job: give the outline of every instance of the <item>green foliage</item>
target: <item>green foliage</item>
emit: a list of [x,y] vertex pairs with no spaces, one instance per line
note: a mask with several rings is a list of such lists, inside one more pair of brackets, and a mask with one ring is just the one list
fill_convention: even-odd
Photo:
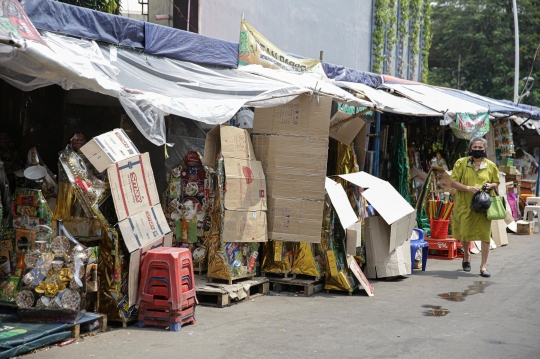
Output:
[[374,59],[372,67],[372,71],[376,73],[382,73],[382,68],[384,57],[384,47],[385,43],[386,29],[388,22],[388,17],[389,13],[388,11],[390,0],[376,0],[375,7],[375,28],[372,33],[373,49],[373,53]]
[[422,16],[423,4],[423,0],[411,0],[410,5],[411,18],[412,22],[412,26],[409,45],[410,47],[411,67],[410,76],[409,80],[414,80],[418,63],[417,62],[417,58],[420,52],[420,48],[419,44],[421,27],[423,22]]
[[[458,70],[458,59],[461,54],[461,89],[468,90],[490,97],[513,100],[514,64],[514,28],[512,8],[512,2],[507,0],[455,0],[453,1],[435,1],[432,18],[433,45],[429,55],[429,68],[428,83],[435,85],[457,88]],[[540,42],[540,4],[535,0],[519,0],[518,5],[520,40],[520,78],[527,76],[530,70],[535,52]],[[537,81],[530,96],[523,99],[522,102],[540,106],[540,63],[537,62],[532,74]],[[520,80],[520,86],[524,85]]]
[[389,5],[387,9],[388,13],[387,18],[388,19],[387,42],[386,58],[385,60],[387,64],[387,73],[390,73],[390,69],[392,62],[392,55],[394,46],[397,42],[396,30],[397,24],[397,0],[390,0]]
[[401,0],[401,4],[400,8],[401,16],[399,25],[398,29],[401,39],[399,46],[398,63],[397,61],[398,71],[398,76],[401,78],[405,78],[405,70],[407,66],[407,63],[404,59],[406,44],[408,44],[408,34],[410,15],[410,11],[409,0]]
[[57,0],[60,2],[87,8],[113,14],[119,15],[121,7],[120,4],[120,0]]
[[422,69],[422,82],[426,83],[428,81],[429,67],[428,69],[429,58],[429,54],[432,43],[432,34],[431,30],[432,24],[431,20],[432,12],[432,8],[431,4],[428,0],[425,5],[424,12],[423,37],[422,60],[423,60]]

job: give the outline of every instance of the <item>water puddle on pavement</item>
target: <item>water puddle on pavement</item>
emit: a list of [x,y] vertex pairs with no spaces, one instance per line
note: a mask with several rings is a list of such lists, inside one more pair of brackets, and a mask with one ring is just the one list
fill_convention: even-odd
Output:
[[476,294],[480,293],[484,293],[486,287],[492,284],[492,282],[484,281],[475,281],[474,284],[469,286],[469,289],[465,290],[462,292],[451,292],[439,294],[438,296],[444,299],[451,301],[457,302],[461,302],[465,300],[467,296]]
[[427,310],[423,312],[424,316],[435,317],[440,317],[445,316],[450,313],[450,311],[440,306],[428,305],[423,305],[423,308],[427,308]]

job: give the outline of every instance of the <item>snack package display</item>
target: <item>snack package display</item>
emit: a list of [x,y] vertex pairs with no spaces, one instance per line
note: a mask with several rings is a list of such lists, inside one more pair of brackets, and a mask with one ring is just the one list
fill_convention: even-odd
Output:
[[493,123],[494,133],[495,148],[497,159],[499,161],[503,158],[510,156],[515,153],[515,147],[513,139],[511,122],[508,118],[503,118]]

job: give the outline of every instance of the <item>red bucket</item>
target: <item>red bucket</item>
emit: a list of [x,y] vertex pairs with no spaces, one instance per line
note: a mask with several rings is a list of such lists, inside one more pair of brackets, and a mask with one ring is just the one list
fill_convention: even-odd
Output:
[[431,238],[434,239],[444,239],[448,238],[448,232],[449,220],[432,220],[434,219],[430,220]]

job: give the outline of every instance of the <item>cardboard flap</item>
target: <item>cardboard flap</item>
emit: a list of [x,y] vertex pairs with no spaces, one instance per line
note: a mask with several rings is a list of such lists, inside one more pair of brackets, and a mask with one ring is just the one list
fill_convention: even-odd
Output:
[[118,162],[114,165],[108,167],[107,171],[116,213],[119,221],[159,203],[159,197],[148,152],[144,154],[126,159]]
[[145,210],[129,217],[119,223],[118,225],[127,248],[130,253],[151,243],[157,239],[161,238],[171,231],[170,229],[160,205],[156,205],[152,207],[149,207]]
[[95,137],[81,148],[81,151],[98,171],[101,172],[105,170],[108,166],[122,160],[139,154],[138,150],[126,134],[123,129],[116,129],[114,130]]
[[226,181],[226,191],[224,204],[226,209],[233,210],[267,210],[266,182],[263,170],[262,165],[259,161],[251,161],[244,159],[227,158],[224,162]]
[[384,219],[389,224],[391,224],[415,211],[415,210],[394,188],[389,182],[384,182],[363,192],[364,196],[369,202]]
[[268,240],[267,229],[267,219],[266,212],[260,211],[247,212],[245,211],[234,211],[226,210],[225,213],[223,231],[223,240],[226,242],[265,242]]
[[396,248],[403,244],[407,240],[411,237],[413,231],[415,220],[416,214],[416,210],[414,212],[398,220],[391,226],[390,241],[390,245],[388,253],[390,253]]
[[353,115],[351,115],[343,111],[338,111],[332,118],[330,121],[330,127],[329,136],[334,139],[335,139],[348,146],[350,145],[366,123],[366,121],[359,117],[343,123],[344,124],[339,124]]
[[255,157],[249,133],[246,130],[226,125],[220,125],[208,132],[205,143],[205,149],[203,159],[203,165],[215,168],[216,156],[220,153],[227,160],[233,158],[240,159],[255,160]]
[[372,286],[362,271],[360,267],[352,255],[347,255],[347,260],[348,266],[351,271],[353,274],[358,280],[362,287],[370,297],[374,295],[373,287]]
[[216,157],[220,150],[220,124],[211,130],[207,133],[205,142],[204,153],[202,163],[203,165],[208,167],[215,168],[216,164]]
[[362,172],[351,173],[351,174],[340,175],[338,176],[356,185],[365,189],[368,189],[381,183],[387,182],[378,178],[367,173],[362,171]]
[[325,188],[329,196],[333,206],[337,213],[341,223],[342,227],[345,229],[349,228],[355,224],[359,220],[351,206],[347,195],[341,184],[338,183],[326,177],[325,184]]

